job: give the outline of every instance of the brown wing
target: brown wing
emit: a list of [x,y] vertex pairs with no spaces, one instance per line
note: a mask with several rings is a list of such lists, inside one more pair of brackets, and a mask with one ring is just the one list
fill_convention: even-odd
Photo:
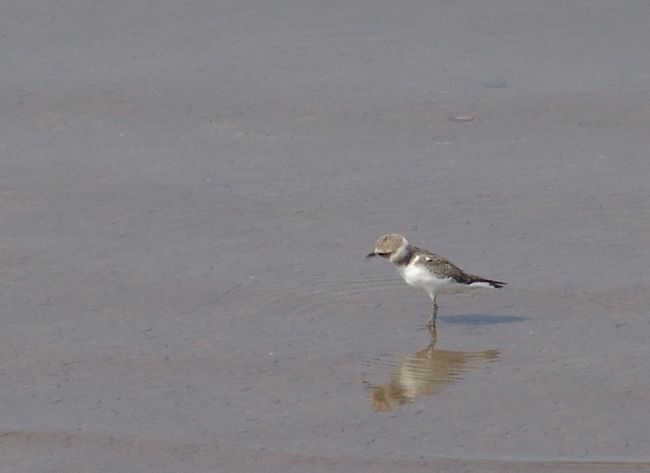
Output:
[[507,283],[487,279],[471,274],[467,273],[446,259],[438,255],[422,249],[416,248],[424,257],[428,268],[435,274],[441,277],[450,277],[460,283],[469,284],[476,282],[485,282],[496,288],[500,288]]
[[418,248],[413,248],[421,253],[425,260],[427,268],[431,270],[435,274],[440,277],[450,277],[459,282],[459,283],[470,284],[480,278],[464,272],[464,271],[446,259],[434,253]]

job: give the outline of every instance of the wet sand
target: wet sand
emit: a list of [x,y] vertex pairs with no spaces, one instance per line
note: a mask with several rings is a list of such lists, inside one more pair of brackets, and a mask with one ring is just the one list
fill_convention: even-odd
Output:
[[[0,7],[2,37],[0,166],[2,298],[0,344],[0,472],[138,471],[311,472],[386,471],[509,472],[650,471],[649,291],[650,287],[650,132],[649,2],[572,2],[354,2],[113,2],[108,4],[71,1],[49,4],[29,0]],[[379,234],[394,231],[478,274],[510,283],[504,290],[441,297],[436,345],[424,326],[430,310],[428,297],[406,286],[388,263],[364,259]]]

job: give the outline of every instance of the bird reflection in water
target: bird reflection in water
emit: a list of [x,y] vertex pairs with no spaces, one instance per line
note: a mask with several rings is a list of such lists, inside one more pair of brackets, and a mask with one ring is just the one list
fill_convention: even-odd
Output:
[[[480,361],[494,361],[498,359],[499,350],[491,350],[472,352],[440,350],[435,348],[437,337],[437,330],[433,327],[429,329],[433,340],[427,347],[410,356],[405,357],[394,364],[389,383],[383,384],[373,384],[363,380],[369,391],[373,409],[377,411],[390,411],[402,405],[413,402],[422,397],[435,395],[445,387],[459,378],[462,373],[477,368]],[[369,364],[378,364],[370,361]]]

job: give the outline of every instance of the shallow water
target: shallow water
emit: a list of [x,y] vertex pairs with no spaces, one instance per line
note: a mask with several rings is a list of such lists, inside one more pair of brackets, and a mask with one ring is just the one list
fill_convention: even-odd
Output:
[[[650,4],[638,0],[614,7],[604,0],[551,5],[535,2],[415,2],[175,2],[62,3],[53,8],[28,0],[2,11],[0,190],[2,293],[0,344],[0,471],[152,471],[302,472],[371,471],[650,471],[650,378],[645,367],[648,354],[650,193],[648,60]],[[424,326],[430,310],[428,297],[406,286],[388,263],[365,260],[378,235],[401,232],[414,243],[446,256],[469,272],[509,282],[502,290],[440,297],[436,344]]]
[[[369,392],[369,396],[374,410],[383,412],[390,411],[400,406],[414,402],[423,397],[435,395],[448,385],[462,378],[465,373],[476,368],[480,361],[497,361],[500,352],[496,349],[472,352],[443,350],[436,348],[437,338],[437,329],[430,329],[432,341],[424,348],[411,355],[398,358],[392,357],[378,357],[366,361],[366,370],[362,377],[363,382]],[[389,378],[389,382],[372,382],[370,378],[375,377]],[[390,374],[383,373],[388,367]]]

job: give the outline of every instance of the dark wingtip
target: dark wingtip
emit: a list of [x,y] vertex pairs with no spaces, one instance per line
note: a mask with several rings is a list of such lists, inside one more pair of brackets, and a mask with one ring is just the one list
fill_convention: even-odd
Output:
[[375,252],[374,251],[366,255],[366,258],[368,258],[377,256]]
[[476,282],[480,282],[489,284],[492,287],[497,288],[501,288],[506,285],[507,285],[507,283],[499,281],[491,280],[488,279],[475,277],[475,278],[468,283],[469,284]]

